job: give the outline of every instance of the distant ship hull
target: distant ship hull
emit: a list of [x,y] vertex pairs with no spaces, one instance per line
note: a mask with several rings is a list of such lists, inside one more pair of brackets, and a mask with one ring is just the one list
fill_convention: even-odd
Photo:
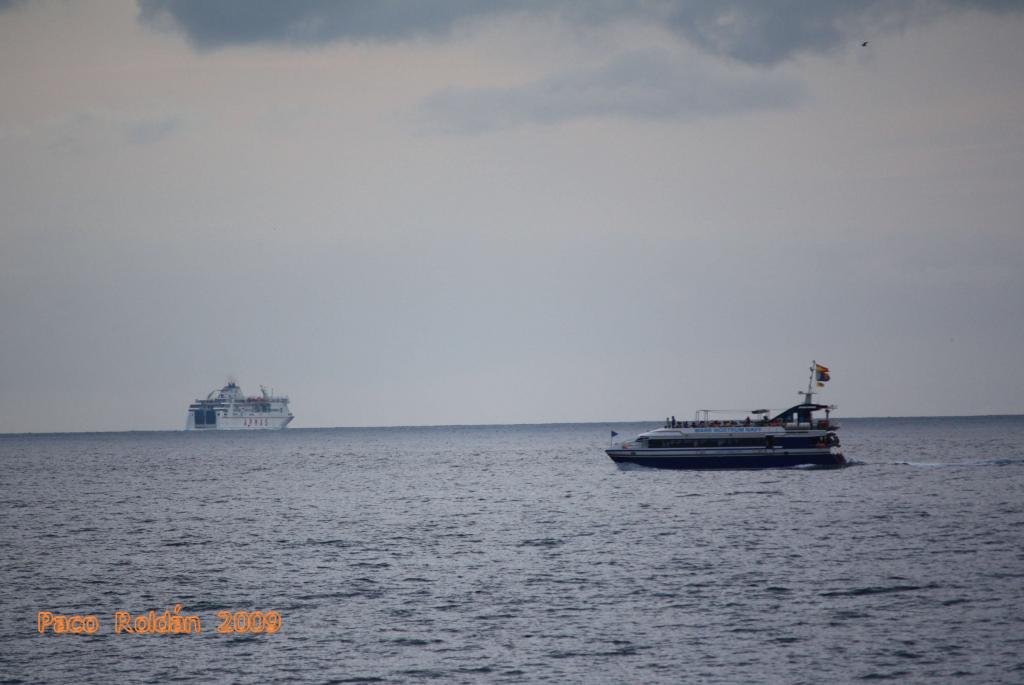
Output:
[[293,420],[294,416],[272,417],[219,417],[215,425],[205,425],[195,426],[194,419],[191,415],[185,430],[283,430]]

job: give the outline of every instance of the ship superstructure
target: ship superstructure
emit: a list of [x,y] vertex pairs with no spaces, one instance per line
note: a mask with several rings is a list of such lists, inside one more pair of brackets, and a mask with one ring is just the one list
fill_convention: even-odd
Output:
[[208,394],[207,399],[198,399],[189,406],[185,430],[276,430],[285,428],[294,417],[289,408],[289,400],[287,396],[275,396],[263,386],[260,386],[261,395],[246,397],[237,383],[230,379],[225,386]]

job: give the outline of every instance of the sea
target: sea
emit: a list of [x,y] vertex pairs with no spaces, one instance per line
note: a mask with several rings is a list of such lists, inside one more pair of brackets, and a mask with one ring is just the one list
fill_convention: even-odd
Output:
[[[147,432],[0,436],[0,682],[421,683],[1024,683],[1024,416],[845,419],[839,432],[850,465],[840,469],[795,468],[748,471],[679,471],[617,466],[604,454],[613,430],[628,438],[659,422],[323,429],[215,433]],[[152,616],[196,616],[200,632],[160,632]],[[82,617],[63,626],[92,626],[94,634],[53,633],[53,617]]]

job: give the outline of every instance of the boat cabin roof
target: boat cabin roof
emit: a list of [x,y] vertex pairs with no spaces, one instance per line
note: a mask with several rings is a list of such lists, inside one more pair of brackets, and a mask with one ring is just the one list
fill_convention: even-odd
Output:
[[658,428],[642,433],[637,437],[654,437],[663,438],[731,434],[752,434],[756,435],[767,434],[785,433],[785,427],[779,424],[773,425],[760,424],[747,426],[742,424],[731,425],[721,422],[713,422],[714,425],[688,425],[676,428]]
[[779,421],[785,423],[810,422],[812,418],[813,412],[823,410],[827,411],[831,409],[830,405],[825,405],[814,403],[808,403],[804,402],[793,406],[781,412],[771,419],[771,421]]

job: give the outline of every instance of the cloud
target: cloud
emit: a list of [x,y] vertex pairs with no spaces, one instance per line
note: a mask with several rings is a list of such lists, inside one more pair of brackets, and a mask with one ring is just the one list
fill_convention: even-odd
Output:
[[148,146],[157,144],[180,134],[187,128],[188,118],[179,114],[145,113],[100,109],[83,109],[64,113],[27,123],[0,128],[0,142],[6,143],[39,145],[43,148],[75,156],[90,155],[112,148],[128,146]]
[[999,12],[1024,9],[1021,3],[1004,0],[869,0],[854,3],[847,0],[785,0],[781,2],[766,2],[762,0],[691,0],[657,3],[655,13],[660,22],[705,51],[751,64],[773,65],[801,53],[823,53],[845,46],[858,45],[861,40],[904,30],[912,25],[927,22],[952,11],[973,10]]
[[144,145],[156,143],[166,139],[178,132],[182,126],[181,118],[164,116],[146,119],[140,119],[121,123],[121,134],[125,140],[133,144]]
[[266,43],[290,46],[319,45],[336,41],[399,40],[422,36],[443,36],[460,22],[512,14],[533,14],[547,18],[558,16],[571,23],[596,25],[630,21],[656,24],[710,53],[749,64],[772,65],[804,52],[825,52],[927,21],[950,11],[1022,12],[1024,4],[1013,0],[796,0],[769,2],[762,0],[537,0],[436,0],[432,2],[411,2],[404,0],[292,0],[284,3],[279,0],[138,0],[142,22],[155,26],[167,26],[182,31],[196,48],[209,50],[254,43]]
[[90,155],[117,145],[149,145],[161,142],[179,133],[184,128],[184,122],[180,117],[163,115],[141,116],[105,111],[90,110],[78,112],[46,121],[35,128],[35,133],[42,135],[51,149],[73,155]]
[[422,103],[421,112],[430,125],[447,132],[474,133],[529,123],[556,124],[575,119],[599,117],[625,117],[655,120],[684,119],[735,114],[751,111],[793,106],[803,98],[803,90],[797,82],[774,74],[706,65],[681,64],[665,51],[629,53],[616,58],[601,67],[560,74],[518,87],[504,88],[452,88],[434,94]]
[[402,0],[290,0],[286,2],[274,0],[138,0],[141,21],[146,24],[170,26],[181,30],[197,49],[206,50],[255,43],[271,43],[295,46],[324,44],[336,41],[397,40],[423,35],[445,34],[456,22],[482,15],[500,14],[524,5],[511,1],[443,0],[439,2],[409,2]]

